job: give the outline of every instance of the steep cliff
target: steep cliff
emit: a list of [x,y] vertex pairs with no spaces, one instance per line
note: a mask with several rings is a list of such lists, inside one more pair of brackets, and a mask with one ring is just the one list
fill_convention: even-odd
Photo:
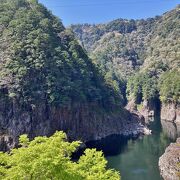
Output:
[[104,77],[95,66],[75,39],[72,32],[65,29],[60,20],[55,17],[43,6],[35,0],[2,0],[0,6],[0,66],[0,149],[5,151],[14,146],[17,142],[18,136],[25,133],[32,137],[42,135],[51,135],[57,130],[62,130],[66,132],[70,140],[79,139],[83,141],[94,140],[102,138],[112,134],[135,135],[140,133],[144,133],[144,128],[136,115],[132,115],[121,106],[122,102],[122,98],[121,94],[110,81],[105,81]]
[[160,110],[160,103],[158,99],[156,100],[142,100],[144,101],[140,104],[137,104],[135,100],[133,99],[131,99],[126,106],[126,109],[130,111],[130,112],[134,112],[132,111],[139,113],[139,116],[142,116],[146,119],[144,120],[148,120],[150,117],[154,117],[156,113],[157,115]]
[[163,131],[167,137],[170,137],[168,138],[174,141],[178,138],[176,137],[180,137],[180,124],[172,122],[173,121],[169,121],[161,119],[161,123]]
[[167,104],[162,104],[161,113],[161,119],[169,121],[176,123],[179,123],[180,125],[180,105],[175,103],[165,103]]
[[177,143],[171,143],[166,149],[164,154],[160,157],[159,162],[159,166],[161,174],[164,180],[171,180],[169,179],[175,180],[179,180],[180,176],[180,165],[179,167],[180,159],[180,138],[178,138],[176,142]]
[[161,111],[161,119],[175,123],[177,126],[180,125],[180,77],[180,72],[179,70],[175,71],[176,70],[169,72],[168,72],[163,75],[160,80],[161,80],[160,85],[160,98],[162,102]]
[[73,104],[67,107],[61,108],[49,106],[42,102],[35,108],[29,111],[20,109],[14,101],[9,104],[5,104],[1,105],[0,113],[1,131],[1,150],[6,150],[14,146],[17,141],[17,137],[21,134],[28,133],[31,138],[40,135],[50,135],[57,130],[62,130],[67,133],[69,140],[73,140],[78,139],[84,142],[92,140],[98,140],[107,136],[114,134],[120,134],[126,136],[136,136],[140,134],[146,133],[146,130],[139,120],[138,116],[132,115],[123,109],[118,110],[116,106],[114,110],[107,112],[101,106],[97,104]]

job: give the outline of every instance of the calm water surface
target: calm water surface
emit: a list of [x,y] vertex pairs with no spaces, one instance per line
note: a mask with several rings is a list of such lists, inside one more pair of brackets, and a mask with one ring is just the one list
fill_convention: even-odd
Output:
[[119,147],[119,152],[116,153],[116,155],[107,156],[108,164],[109,167],[117,170],[120,171],[122,180],[161,180],[161,179],[158,167],[158,163],[159,157],[163,154],[165,149],[170,143],[170,142],[174,141],[176,137],[180,134],[179,131],[176,126],[172,123],[168,122],[165,121],[160,121],[160,118],[155,118],[151,123],[150,121],[149,128],[153,131],[152,135],[148,136],[134,140],[128,140],[127,143],[122,143],[124,144],[119,143],[120,149]]

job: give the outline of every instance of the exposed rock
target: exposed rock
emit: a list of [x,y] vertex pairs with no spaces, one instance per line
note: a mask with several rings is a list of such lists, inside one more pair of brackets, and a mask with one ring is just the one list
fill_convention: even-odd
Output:
[[180,178],[178,175],[178,174],[180,175],[180,170],[180,166],[178,166],[178,163],[180,163],[180,138],[178,138],[176,142],[177,143],[172,143],[166,148],[165,153],[161,156],[159,160],[159,164],[160,172],[164,180],[179,180]]
[[133,99],[129,101],[125,108],[133,114],[135,114],[140,118],[141,122],[145,125],[145,123],[148,123],[146,122],[149,117],[148,114],[142,113],[142,111],[138,110],[137,105],[134,99]]
[[1,130],[0,143],[0,150],[6,150],[12,147],[17,143],[19,135],[24,134],[28,134],[31,139],[36,136],[45,135],[50,136],[57,130],[62,130],[67,133],[69,140],[80,140],[86,142],[92,140],[97,140],[113,134],[118,134],[128,136],[136,136],[140,134],[149,134],[148,130],[143,126],[137,114],[130,114],[127,110],[120,108],[116,107],[112,107],[112,110],[108,112],[97,104],[73,104],[67,107],[62,108],[52,107],[48,105],[44,102],[33,108],[28,110],[23,110],[19,108],[17,102],[5,102],[2,100],[0,104],[0,126]]
[[15,146],[15,142],[13,138],[14,137],[12,137],[8,135],[3,135],[1,136],[0,137],[0,150],[3,151],[7,151]]
[[155,99],[151,100],[144,100],[142,104],[142,108],[138,110],[140,111],[139,112],[145,117],[145,120],[149,118],[150,117],[154,117],[157,112],[158,112],[159,108],[159,100]]
[[140,108],[136,107],[139,105],[134,101],[136,100],[132,100],[130,101],[129,101],[126,107],[126,109],[132,112],[139,112],[144,118],[153,117],[155,114],[157,107],[156,102],[152,100],[151,101],[146,100],[145,99],[141,105],[143,106]]
[[126,106],[126,109],[130,111],[131,112],[137,112],[137,104],[136,104],[134,99],[131,99]]
[[168,103],[166,104],[162,104],[161,113],[161,119],[168,120],[166,121],[171,121],[176,123],[180,123],[180,105],[178,104],[172,103]]

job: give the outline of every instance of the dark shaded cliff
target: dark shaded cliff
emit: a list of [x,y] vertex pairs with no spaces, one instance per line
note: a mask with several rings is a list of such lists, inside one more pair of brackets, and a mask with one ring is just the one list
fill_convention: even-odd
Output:
[[31,138],[36,136],[43,135],[49,135],[53,134],[57,130],[62,130],[67,133],[69,140],[73,140],[77,139],[85,142],[92,140],[98,140],[107,136],[114,134],[119,134],[127,136],[136,136],[141,133],[142,135],[146,130],[139,120],[138,116],[132,115],[123,109],[117,109],[117,107],[113,107],[116,109],[106,112],[100,105],[96,104],[80,104],[76,103],[63,108],[55,107],[46,104],[42,102],[33,109],[29,110],[22,110],[15,102],[5,103],[1,101],[2,103],[0,107],[0,119],[1,135],[0,133],[1,150],[8,150],[9,148],[14,146],[17,141],[18,136],[25,133],[29,135]]

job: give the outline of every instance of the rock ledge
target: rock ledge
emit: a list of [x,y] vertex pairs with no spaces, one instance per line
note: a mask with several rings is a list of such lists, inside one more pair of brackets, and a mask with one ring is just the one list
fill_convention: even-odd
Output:
[[[166,149],[164,154],[160,157],[159,162],[159,167],[161,175],[162,176],[164,180],[180,180],[180,148],[180,138],[178,138],[176,142],[177,143],[171,143]],[[179,167],[178,165],[179,163]],[[179,177],[178,175],[179,173]]]

